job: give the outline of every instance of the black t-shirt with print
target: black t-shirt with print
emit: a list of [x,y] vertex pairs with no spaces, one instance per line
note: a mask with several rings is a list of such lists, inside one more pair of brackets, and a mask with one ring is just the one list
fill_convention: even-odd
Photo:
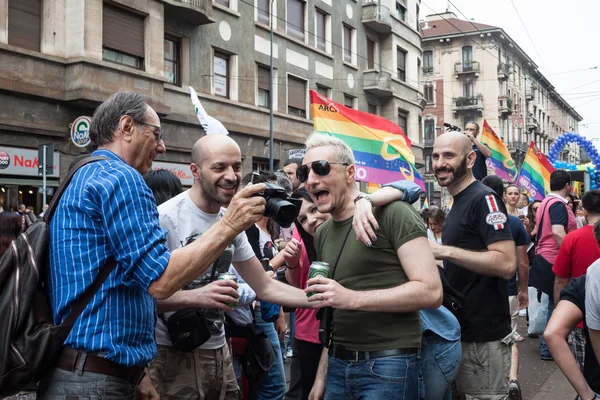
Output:
[[565,300],[571,302],[581,310],[584,317],[584,333],[586,341],[585,347],[584,370],[584,376],[588,384],[593,391],[600,394],[600,367],[596,358],[589,336],[587,325],[585,323],[585,289],[586,275],[581,276],[571,280],[562,290],[560,296],[560,300]]
[[[507,280],[499,277],[487,276],[472,272],[449,261],[443,261],[451,285],[464,295],[464,306],[457,314],[461,327],[463,341],[470,342],[488,342],[502,339],[511,332]],[[490,188],[476,180],[454,198],[454,204],[443,225],[442,240],[444,245],[475,251],[487,251],[487,246],[499,241],[513,241],[504,204]]]

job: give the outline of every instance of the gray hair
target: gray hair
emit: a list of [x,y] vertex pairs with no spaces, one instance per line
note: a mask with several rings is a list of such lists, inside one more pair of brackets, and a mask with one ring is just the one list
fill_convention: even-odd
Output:
[[278,171],[274,173],[277,177],[277,185],[283,188],[288,196],[292,196],[291,195],[293,191],[293,188],[290,180],[285,173]]
[[118,127],[120,119],[123,115],[128,115],[135,121],[144,121],[147,114],[147,105],[146,98],[134,92],[126,91],[118,92],[112,95],[96,109],[93,115],[89,132],[92,149],[95,150],[100,146],[110,143],[114,140],[114,134]]
[[306,143],[307,151],[308,151],[314,148],[329,146],[334,147],[334,161],[337,162],[350,165],[355,165],[355,160],[354,155],[350,147],[340,139],[329,135],[314,132],[307,140]]

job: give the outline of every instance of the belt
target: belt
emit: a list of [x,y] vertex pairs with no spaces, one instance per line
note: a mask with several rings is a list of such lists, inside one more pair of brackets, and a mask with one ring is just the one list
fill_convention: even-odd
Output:
[[416,354],[419,350],[416,348],[403,348],[369,352],[367,351],[358,351],[350,350],[338,345],[332,345],[329,350],[329,355],[344,361],[350,361],[354,362],[394,356]]
[[111,361],[104,358],[66,347],[64,347],[57,362],[56,367],[71,372],[77,372],[78,370],[82,372],[90,372],[117,377],[123,379],[134,386],[138,385],[144,375],[144,367],[126,367]]

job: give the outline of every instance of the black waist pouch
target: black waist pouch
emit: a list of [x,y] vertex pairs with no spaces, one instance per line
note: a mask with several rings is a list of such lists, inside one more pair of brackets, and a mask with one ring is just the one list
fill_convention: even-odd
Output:
[[192,308],[187,308],[176,312],[166,320],[161,316],[167,327],[172,345],[175,349],[186,352],[192,351],[200,346],[210,339],[211,335],[204,314],[204,310]]

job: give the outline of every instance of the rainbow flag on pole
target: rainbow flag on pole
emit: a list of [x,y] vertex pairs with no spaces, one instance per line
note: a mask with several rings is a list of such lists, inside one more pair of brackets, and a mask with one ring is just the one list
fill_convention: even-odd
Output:
[[340,138],[353,150],[356,162],[356,180],[358,181],[382,184],[400,180],[411,180],[425,190],[424,182],[414,164],[414,156],[411,149],[411,143],[399,126],[384,118],[349,108],[330,100],[311,90],[310,95],[315,132],[326,134]]
[[542,200],[549,191],[550,189],[550,175],[555,169],[542,152],[536,147],[534,142],[532,141],[526,155],[517,180],[518,184],[529,192],[531,197],[537,200]]
[[512,158],[505,145],[490,127],[486,120],[484,120],[481,142],[487,145],[492,154],[486,161],[488,168],[492,169],[497,176],[509,182],[515,182],[517,175],[516,167]]
[[425,197],[422,207],[422,209],[427,209],[429,208],[429,204],[428,197]]

